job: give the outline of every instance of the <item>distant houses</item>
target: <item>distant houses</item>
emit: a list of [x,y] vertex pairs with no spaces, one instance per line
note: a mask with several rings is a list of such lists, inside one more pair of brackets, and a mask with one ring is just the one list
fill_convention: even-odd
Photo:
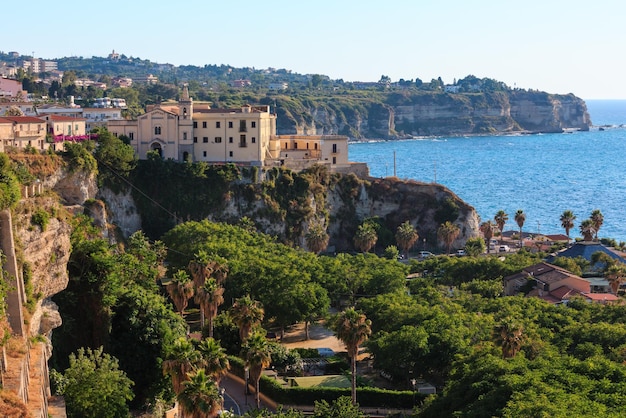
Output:
[[[590,302],[603,303],[617,303],[621,300],[616,295],[606,292],[608,284],[601,286],[598,279],[590,280],[580,277],[564,269],[548,263],[542,262],[526,268],[520,272],[504,278],[504,294],[509,297],[523,293],[530,297],[536,297],[554,304],[565,304],[572,298],[578,296]],[[592,281],[594,286],[592,290]]]

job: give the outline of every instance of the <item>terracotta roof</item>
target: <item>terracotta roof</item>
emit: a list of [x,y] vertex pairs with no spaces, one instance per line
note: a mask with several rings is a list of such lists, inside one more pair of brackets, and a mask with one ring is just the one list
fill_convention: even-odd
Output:
[[569,299],[574,296],[580,295],[584,294],[576,289],[572,289],[566,286],[562,286],[550,292],[550,295],[560,300],[565,300]]
[[593,301],[607,301],[614,302],[620,300],[616,295],[609,293],[588,293],[583,295],[585,296],[585,297]]
[[3,116],[2,119],[4,119],[14,123],[45,123],[45,119],[29,116]]

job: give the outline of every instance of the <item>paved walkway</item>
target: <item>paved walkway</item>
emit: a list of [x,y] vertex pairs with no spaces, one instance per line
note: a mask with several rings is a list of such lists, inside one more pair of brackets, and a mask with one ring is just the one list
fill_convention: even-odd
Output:
[[[230,373],[221,380],[220,385],[226,390],[224,397],[225,399],[224,410],[232,410],[236,415],[241,415],[250,410],[256,409],[254,390],[254,384],[249,384],[249,394],[246,395],[245,388],[245,383],[243,379],[231,373]],[[260,395],[261,405],[261,409],[267,409],[273,411],[275,411],[277,407],[276,403],[262,393]]]

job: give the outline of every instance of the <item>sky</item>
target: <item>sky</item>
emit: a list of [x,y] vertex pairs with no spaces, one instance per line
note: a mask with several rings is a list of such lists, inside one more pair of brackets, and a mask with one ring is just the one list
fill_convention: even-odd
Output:
[[0,30],[0,52],[13,51],[46,59],[74,56],[105,57],[114,50],[120,54],[175,65],[228,65],[242,67],[287,69],[300,74],[319,74],[346,81],[378,81],[384,74],[393,81],[421,79],[424,83],[440,76],[446,85],[470,75],[502,81],[510,87],[539,90],[559,94],[572,93],[584,99],[626,99],[626,29],[624,22],[626,3],[622,0],[380,0],[252,1],[182,0],[178,1],[110,0],[103,2],[86,2],[82,0],[29,0],[28,10],[39,10],[36,18],[4,18]]

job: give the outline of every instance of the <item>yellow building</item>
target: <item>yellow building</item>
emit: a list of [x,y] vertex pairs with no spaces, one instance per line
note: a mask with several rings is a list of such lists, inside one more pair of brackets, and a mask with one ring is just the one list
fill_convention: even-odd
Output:
[[265,161],[277,153],[277,144],[270,141],[276,129],[276,116],[270,112],[269,106],[255,106],[245,105],[240,108],[228,109],[215,109],[207,108],[195,110],[193,114],[193,126],[194,160],[210,162],[230,162],[251,165],[262,166]]
[[46,141],[46,121],[40,118],[29,116],[4,116],[0,118],[0,141],[2,144],[1,149],[2,153],[10,147],[14,147],[19,149],[23,149],[27,147],[32,147],[38,150],[42,151],[47,149],[49,145]]
[[358,172],[367,176],[367,166],[348,162],[348,137],[338,135],[276,135],[276,114],[272,113],[269,105],[245,105],[237,108],[223,109],[213,109],[206,103],[194,104],[185,85],[180,101],[168,102],[147,107],[145,114],[140,116],[137,120],[107,120],[107,128],[116,136],[124,135],[129,138],[139,159],[145,159],[149,151],[156,150],[164,158],[179,161],[188,161],[214,163],[229,163],[264,167],[281,166],[295,170],[301,170],[316,164],[327,165],[332,171],[347,172]]
[[86,120],[83,118],[71,117],[51,114],[40,117],[47,122],[47,129],[48,137],[55,141],[50,144],[55,151],[64,149],[64,142],[78,142],[90,139],[86,132]]

